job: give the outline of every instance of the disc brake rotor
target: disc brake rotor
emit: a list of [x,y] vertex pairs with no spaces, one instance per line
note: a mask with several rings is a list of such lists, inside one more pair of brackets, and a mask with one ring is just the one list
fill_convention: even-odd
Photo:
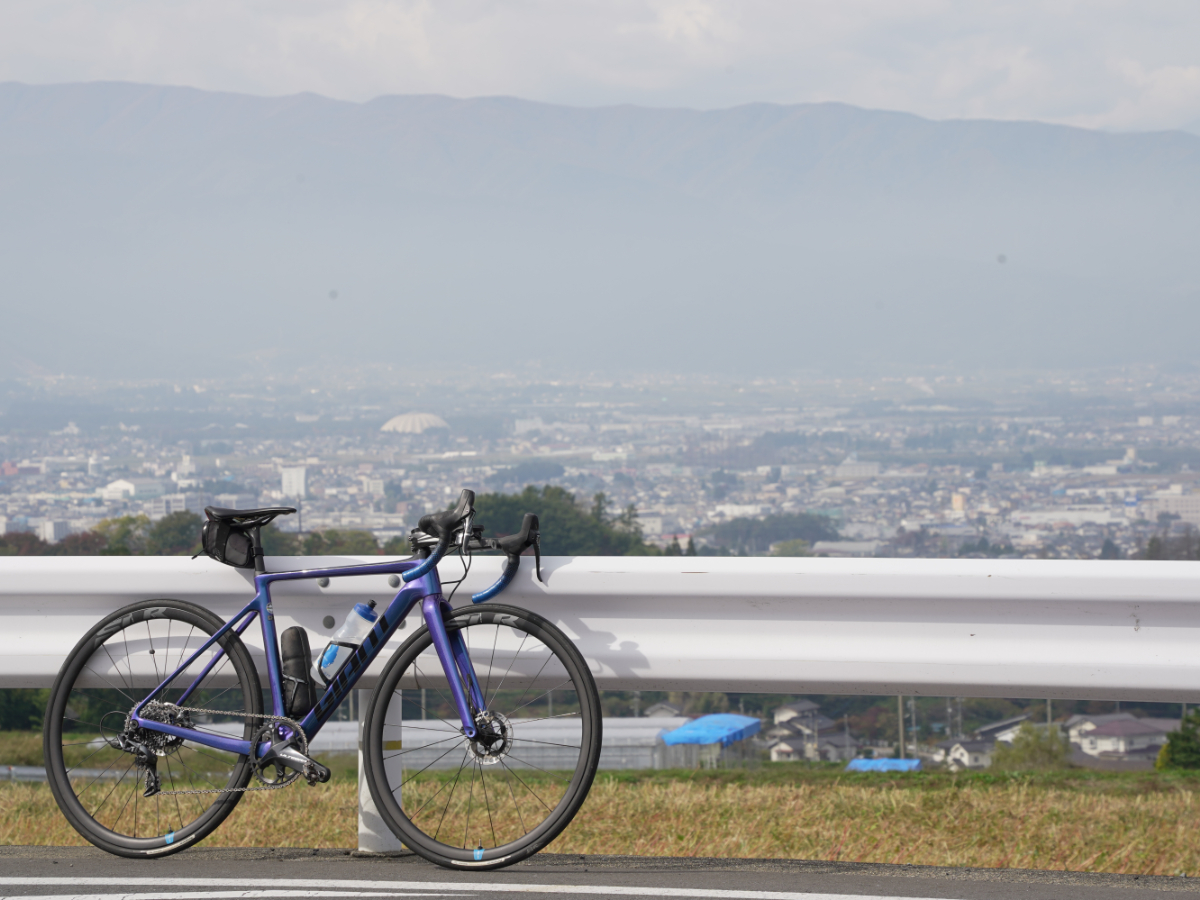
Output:
[[468,741],[468,749],[472,756],[482,765],[496,765],[507,755],[511,747],[513,736],[512,725],[506,717],[499,713],[492,712],[480,714],[476,719],[476,737]]

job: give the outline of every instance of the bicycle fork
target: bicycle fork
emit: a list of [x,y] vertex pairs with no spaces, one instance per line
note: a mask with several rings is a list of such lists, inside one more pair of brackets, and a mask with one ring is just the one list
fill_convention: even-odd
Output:
[[443,669],[448,679],[450,690],[462,722],[464,734],[470,739],[477,738],[476,713],[486,712],[486,703],[481,690],[460,629],[451,632],[446,629],[444,617],[453,610],[441,594],[426,596],[422,603],[422,614]]

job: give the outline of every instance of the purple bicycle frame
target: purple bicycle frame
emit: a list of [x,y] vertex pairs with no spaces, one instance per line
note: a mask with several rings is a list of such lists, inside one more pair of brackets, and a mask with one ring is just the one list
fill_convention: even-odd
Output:
[[[240,635],[257,617],[260,621],[274,716],[285,716],[279,651],[270,587],[274,582],[392,574],[401,575],[423,567],[427,571],[402,586],[359,647],[353,652],[300,725],[309,741],[319,732],[418,601],[422,602],[422,615],[447,679],[462,725],[463,733],[469,738],[476,737],[475,712],[486,712],[486,704],[460,632],[446,630],[444,618],[452,608],[442,595],[436,564],[430,565],[430,560],[406,560],[261,574],[255,576],[256,596],[240,611],[230,619],[137,706],[133,718],[139,727],[176,736],[210,748],[238,754],[264,755],[271,745],[266,741],[252,749],[251,742],[143,718],[140,712],[153,697],[208,649],[231,631]],[[214,656],[181,696],[180,706],[225,653],[219,646]],[[506,586],[512,577],[507,571],[496,584]],[[476,597],[493,596],[495,592],[491,587]]]

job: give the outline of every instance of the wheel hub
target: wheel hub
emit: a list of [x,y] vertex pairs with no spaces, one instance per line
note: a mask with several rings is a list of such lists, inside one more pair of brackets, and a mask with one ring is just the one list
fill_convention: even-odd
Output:
[[468,748],[473,757],[483,765],[496,765],[509,753],[513,737],[512,726],[506,717],[498,713],[480,713],[475,720],[476,736],[468,741]]

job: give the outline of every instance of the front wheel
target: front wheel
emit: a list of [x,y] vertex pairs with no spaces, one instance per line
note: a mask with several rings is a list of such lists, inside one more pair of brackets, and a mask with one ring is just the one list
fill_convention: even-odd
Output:
[[546,847],[569,824],[587,796],[599,762],[602,734],[600,698],[583,656],[559,629],[540,616],[511,606],[459,608],[445,619],[448,632],[461,632],[487,706],[476,714],[477,725],[486,726],[488,738],[471,740],[465,736],[428,628],[419,629],[390,660],[370,701],[364,725],[364,767],[372,796],[382,818],[405,845],[428,860],[450,868],[498,868],[516,863]]

